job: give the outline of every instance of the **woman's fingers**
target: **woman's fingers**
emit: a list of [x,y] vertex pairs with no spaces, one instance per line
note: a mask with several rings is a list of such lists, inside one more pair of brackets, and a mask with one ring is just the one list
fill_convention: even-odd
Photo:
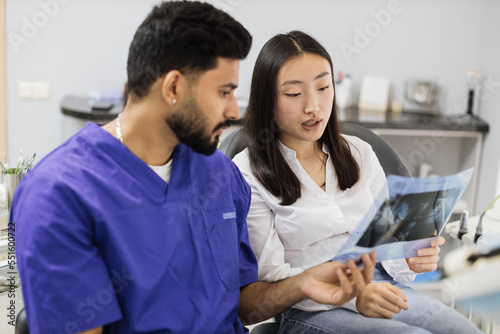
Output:
[[348,262],[348,268],[350,269],[351,273],[351,277],[353,289],[356,296],[364,289],[367,283],[366,282],[362,272],[355,263],[354,261],[350,260]]
[[436,255],[440,253],[440,247],[436,246],[437,247],[432,247],[421,249],[420,248],[417,252],[417,256],[419,257],[430,256]]
[[444,237],[440,236],[439,236],[431,242],[431,247],[437,247],[442,245],[446,242],[445,241]]

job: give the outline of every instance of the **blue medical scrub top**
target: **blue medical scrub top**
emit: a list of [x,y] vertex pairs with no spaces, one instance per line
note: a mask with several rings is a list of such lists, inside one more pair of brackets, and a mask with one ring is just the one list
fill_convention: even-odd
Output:
[[78,133],[41,161],[24,178],[16,192],[11,216],[16,228],[16,252],[29,325],[32,333],[73,333],[105,325],[104,333],[246,333],[237,315],[240,288],[257,280],[257,264],[249,244],[245,220],[250,202],[250,189],[234,164],[219,151],[208,157],[194,152],[182,143],[174,149],[171,180],[168,185],[150,168],[108,133],[95,124],[89,123]]

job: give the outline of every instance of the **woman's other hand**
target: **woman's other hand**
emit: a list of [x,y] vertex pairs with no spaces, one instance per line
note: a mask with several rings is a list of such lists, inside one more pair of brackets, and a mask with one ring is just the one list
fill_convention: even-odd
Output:
[[418,250],[417,253],[417,257],[407,258],[406,260],[410,269],[416,273],[421,273],[428,272],[436,270],[438,266],[440,247],[438,247],[445,243],[445,239],[441,236],[439,236],[431,242],[431,247]]
[[357,298],[356,303],[356,307],[359,312],[368,317],[381,318],[392,318],[403,309],[408,309],[407,299],[402,290],[389,283],[381,282],[372,282],[366,286],[366,287]]

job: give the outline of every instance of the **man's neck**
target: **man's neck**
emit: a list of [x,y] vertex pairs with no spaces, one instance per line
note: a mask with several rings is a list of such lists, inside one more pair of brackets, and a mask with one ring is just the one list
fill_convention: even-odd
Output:
[[[161,112],[166,106],[145,99],[141,101],[127,104],[120,119],[120,125],[123,143],[128,149],[148,165],[163,165],[171,159],[174,148],[180,143],[166,123],[165,118],[166,112]],[[117,138],[116,127],[117,119],[103,126],[103,129],[107,131]]]

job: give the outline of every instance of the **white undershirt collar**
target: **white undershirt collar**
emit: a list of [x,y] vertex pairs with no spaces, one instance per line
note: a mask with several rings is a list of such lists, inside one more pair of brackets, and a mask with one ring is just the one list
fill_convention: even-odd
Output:
[[167,183],[169,183],[170,177],[171,177],[172,167],[172,163],[173,159],[170,159],[166,164],[159,166],[148,165],[155,173]]

